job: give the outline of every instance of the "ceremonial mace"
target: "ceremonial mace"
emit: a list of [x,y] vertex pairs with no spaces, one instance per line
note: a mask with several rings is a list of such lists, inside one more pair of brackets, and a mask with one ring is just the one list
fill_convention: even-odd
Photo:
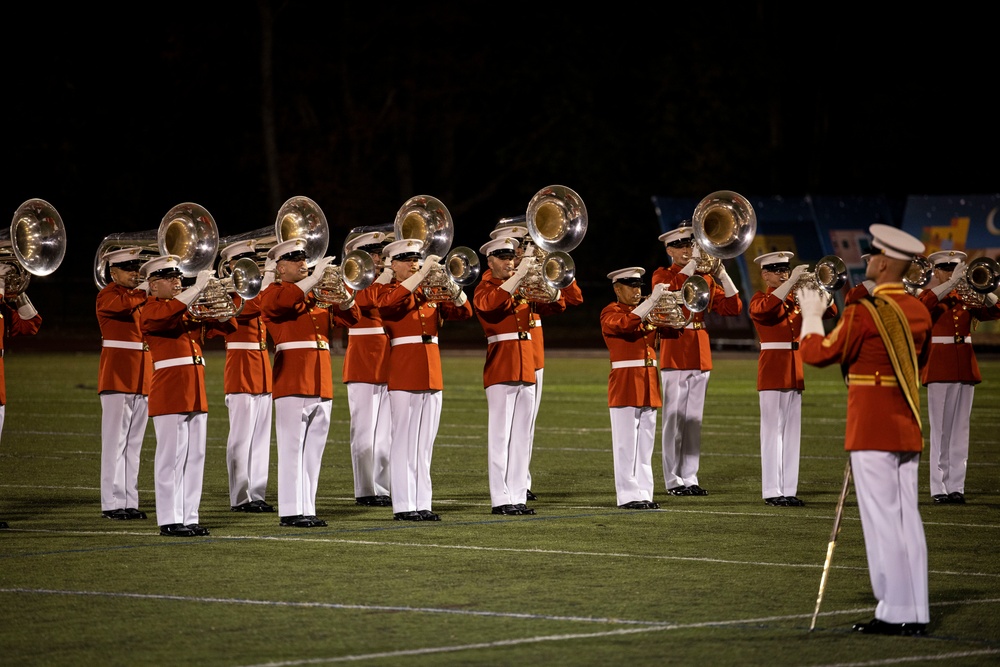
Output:
[[809,630],[811,633],[814,629],[827,582],[833,554],[840,528],[843,510],[850,483],[851,473],[851,465],[849,456],[846,465],[842,489],[837,504],[834,524],[828,545],[817,599]]

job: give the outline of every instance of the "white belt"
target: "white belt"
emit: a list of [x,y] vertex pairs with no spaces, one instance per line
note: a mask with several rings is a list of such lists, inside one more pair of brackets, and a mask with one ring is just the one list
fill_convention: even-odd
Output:
[[108,348],[116,348],[142,351],[148,349],[145,343],[141,342],[110,340],[104,340],[102,346]]
[[491,344],[503,341],[516,340],[531,340],[531,334],[527,332],[515,332],[509,333],[499,334],[487,337],[487,343]]
[[368,328],[353,328],[348,330],[349,336],[362,335],[368,335],[385,334],[385,331],[383,327],[370,327]]
[[972,340],[970,334],[963,337],[959,335],[953,336],[932,336],[931,343],[936,344],[946,344],[967,343],[971,344]]
[[251,350],[266,350],[266,342],[260,341],[262,342],[226,342],[226,349]]
[[190,365],[197,365],[204,366],[205,364],[203,357],[199,356],[188,356],[168,359],[154,362],[154,370],[158,370],[175,366]]
[[636,360],[614,361],[611,364],[611,368],[614,369],[638,367],[657,367],[657,359],[634,359]]
[[760,342],[760,350],[793,350],[798,349],[798,342]]
[[395,338],[390,341],[391,346],[407,344],[417,344],[421,343],[430,344],[438,344],[438,336],[422,335],[417,335],[415,336],[406,336]]
[[314,340],[312,341],[295,341],[282,343],[275,346],[275,352],[280,352],[285,350],[298,349],[307,349],[326,350],[330,348],[327,342],[322,340]]

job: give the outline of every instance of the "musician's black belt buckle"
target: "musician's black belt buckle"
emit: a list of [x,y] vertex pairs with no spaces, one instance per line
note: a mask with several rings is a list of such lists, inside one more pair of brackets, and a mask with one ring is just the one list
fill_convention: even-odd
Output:
[[519,331],[518,334],[518,340],[528,340],[529,338],[529,333],[524,331]]
[[792,341],[791,344],[791,350],[795,350],[799,349],[799,342],[797,341]]
[[423,334],[421,336],[422,343],[426,344],[430,344],[433,343],[433,335]]
[[646,367],[650,367],[655,365],[655,360],[650,358],[646,358],[644,361],[644,366]]
[[142,351],[146,352],[149,351],[148,345],[146,341],[143,341],[142,344]]
[[954,341],[956,344],[960,344],[965,342],[965,338],[963,335],[955,334],[954,337]]
[[195,365],[199,365],[204,366],[204,359],[202,356],[194,355],[193,358],[193,364]]

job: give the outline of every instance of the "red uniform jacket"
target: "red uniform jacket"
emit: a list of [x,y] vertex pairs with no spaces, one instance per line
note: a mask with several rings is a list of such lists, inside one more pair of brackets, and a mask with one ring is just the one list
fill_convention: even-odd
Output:
[[11,301],[0,298],[0,405],[6,405],[6,389],[3,353],[6,338],[21,335],[35,335],[40,328],[42,321],[41,316],[37,314],[29,320],[22,319]]
[[[150,298],[142,309],[140,320],[141,331],[145,334],[153,361],[154,370],[149,395],[149,416],[194,412],[208,412],[208,404],[204,379],[204,364],[200,339],[204,330],[215,329],[225,332],[234,331],[237,325],[232,317],[224,322],[197,322],[189,316],[185,304],[175,299]],[[195,360],[199,363],[178,365],[156,369],[158,362],[181,358]]]
[[[783,302],[773,295],[773,288],[767,288],[767,292],[756,292],[752,298],[749,307],[749,315],[754,325],[762,346],[759,354],[757,390],[804,390],[804,377],[802,359],[797,348],[801,325],[801,314],[794,297],[794,289]],[[835,317],[837,313],[836,305],[831,305],[823,315],[824,320]],[[777,350],[762,344],[781,345]]]
[[[657,353],[655,349],[657,330],[647,328],[639,318],[631,313],[635,307],[616,302],[608,305],[601,312],[600,320],[602,333],[612,364],[608,382],[608,407],[647,407],[658,408],[662,406],[658,369],[655,365]],[[614,368],[616,362],[631,362],[639,365]]]
[[1000,302],[991,307],[967,307],[954,290],[939,301],[932,290],[926,289],[918,297],[930,311],[933,323],[928,363],[922,370],[921,381],[924,385],[934,382],[968,383],[976,384],[981,382],[981,376],[973,346],[968,340],[971,333],[973,320],[986,321],[1000,319]]
[[[847,368],[849,384],[845,450],[922,451],[923,443],[921,427],[911,410],[902,389],[897,382],[889,356],[872,316],[863,304],[857,302],[846,307],[838,324],[829,335],[809,334],[800,343],[800,352],[805,363],[821,367],[836,363]],[[921,367],[925,362],[931,326],[931,317],[925,306],[916,298],[907,293],[901,282],[878,285],[872,294],[895,300],[907,316]]]
[[[693,328],[681,329],[678,337],[661,337],[660,348],[660,369],[711,371],[712,365],[710,338],[704,324],[705,312],[712,312],[725,316],[739,315],[742,311],[742,302],[738,293],[727,298],[722,287],[718,285],[710,275],[697,274],[702,276],[709,285],[710,299],[708,307],[702,312],[694,313],[691,321]],[[683,267],[675,264],[666,268],[660,267],[655,270],[652,279],[652,285],[667,283],[669,291],[679,291],[688,277],[680,272]]]
[[[535,370],[542,366],[534,360],[537,348],[528,337],[534,337],[541,330],[532,328],[532,311],[530,303],[524,299],[513,295],[500,287],[504,281],[494,277],[488,269],[483,275],[475,290],[472,305],[487,339],[487,350],[483,376],[485,387],[504,382],[514,382],[535,383]],[[489,342],[490,338],[498,335],[506,339]]]
[[[359,321],[349,329],[347,346],[343,363],[342,376],[343,382],[361,382],[375,384],[384,384],[388,382],[389,368],[389,337],[384,331],[382,319],[375,302],[375,297],[382,284],[374,284],[355,293],[355,301],[360,311]],[[378,329],[382,329],[383,333],[374,333]]]
[[98,293],[96,301],[96,314],[103,340],[114,345],[124,343],[124,347],[102,347],[99,364],[98,392],[115,392],[148,395],[153,372],[151,355],[139,325],[141,307],[146,303],[148,296],[144,290],[127,288],[112,281]]
[[[326,399],[333,399],[332,373],[329,344],[333,327],[350,327],[360,319],[360,310],[356,302],[347,310],[340,310],[339,306],[332,306],[328,309],[317,307],[312,293],[306,294],[295,283],[277,282],[271,284],[259,295],[262,317],[275,345],[272,394],[275,399],[291,395],[314,396]],[[311,343],[315,346],[279,349],[285,343]]]
[[[444,320],[466,320],[473,316],[472,304],[467,300],[461,307],[450,301],[438,302],[427,302],[420,286],[412,293],[395,280],[376,291],[376,303],[391,340],[415,337],[429,341],[433,337],[437,337]],[[388,385],[388,390],[420,391],[443,389],[443,382],[439,346],[434,342],[391,345]]]
[[[272,369],[270,357],[267,348],[267,331],[261,317],[260,296],[244,301],[239,295],[231,295],[234,303],[237,307],[242,303],[243,309],[235,319],[237,327],[234,332],[223,334],[219,330],[211,329],[206,332],[208,337],[224,336],[227,348],[224,375],[224,394],[239,393],[262,394],[272,392]],[[252,349],[245,346],[253,345]]]

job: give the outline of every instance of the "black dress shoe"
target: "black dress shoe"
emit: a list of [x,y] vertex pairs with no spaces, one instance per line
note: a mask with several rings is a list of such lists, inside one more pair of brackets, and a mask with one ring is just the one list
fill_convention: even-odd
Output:
[[309,525],[304,527],[325,527],[328,525],[326,521],[319,518],[315,515],[308,515],[303,518],[308,521]]
[[950,504],[951,501],[948,494],[938,494],[931,496],[935,504]]
[[491,513],[495,515],[521,515],[522,513],[515,505],[507,504],[508,505],[495,506],[491,508]]
[[193,530],[186,526],[178,523],[179,524],[169,524],[160,526],[160,536],[189,537],[196,535]]
[[104,518],[116,520],[128,520],[132,518],[129,514],[125,509],[116,509],[114,510],[103,511],[102,515]]
[[764,499],[765,504],[769,506],[784,507],[789,506],[788,498],[782,496],[777,497],[772,497]]
[[866,623],[858,623],[853,626],[853,630],[865,634],[874,634],[896,636],[926,636],[926,624],[920,623],[888,623],[877,619],[873,619]]
[[[315,517],[311,517],[302,515],[291,515],[293,516],[279,517],[280,526],[288,527],[307,528],[314,527],[319,524],[314,523]],[[324,521],[321,525],[326,525]]]
[[390,496],[382,495],[376,495],[375,498],[375,505],[381,507],[392,507],[392,501]]
[[630,502],[617,506],[621,509],[633,510],[637,510],[646,509],[645,501],[630,501]]
[[362,497],[356,497],[356,505],[363,506],[378,506],[377,500],[377,496],[364,496]]
[[687,490],[690,492],[690,495],[699,496],[707,496],[708,492],[699,486],[698,484],[687,486]]
[[659,509],[660,505],[656,502],[652,501],[643,501],[646,509]]
[[693,495],[689,488],[684,486],[679,486],[681,487],[676,487],[667,489],[667,494],[675,496],[689,496]]
[[7,522],[0,521],[0,530],[5,529],[9,529],[9,524],[8,526]]
[[417,512],[415,511],[408,511],[404,512],[393,513],[394,520],[401,521],[421,521],[425,519]]
[[953,492],[949,494],[948,493],[949,503],[954,504],[965,504],[965,500],[964,495],[960,492]]
[[422,520],[427,521],[439,521],[441,520],[439,515],[429,510],[419,510],[418,513]]
[[525,504],[517,504],[513,506],[518,510],[521,515],[535,515],[536,513],[533,508],[528,508]]
[[526,493],[526,499],[530,501],[534,501],[537,500],[537,497],[529,488]]
[[136,508],[126,508],[124,511],[129,515],[128,518],[133,519],[145,520],[147,517],[146,513],[141,511]]
[[200,526],[199,524],[189,524],[184,527],[192,531],[193,535],[198,536],[207,536],[210,534],[208,529]]
[[804,501],[803,501],[795,496],[787,496],[786,499],[788,506],[796,507],[800,507],[805,505]]
[[271,505],[262,500],[255,500],[248,503],[248,508],[244,511],[251,513],[273,513],[276,509]]

